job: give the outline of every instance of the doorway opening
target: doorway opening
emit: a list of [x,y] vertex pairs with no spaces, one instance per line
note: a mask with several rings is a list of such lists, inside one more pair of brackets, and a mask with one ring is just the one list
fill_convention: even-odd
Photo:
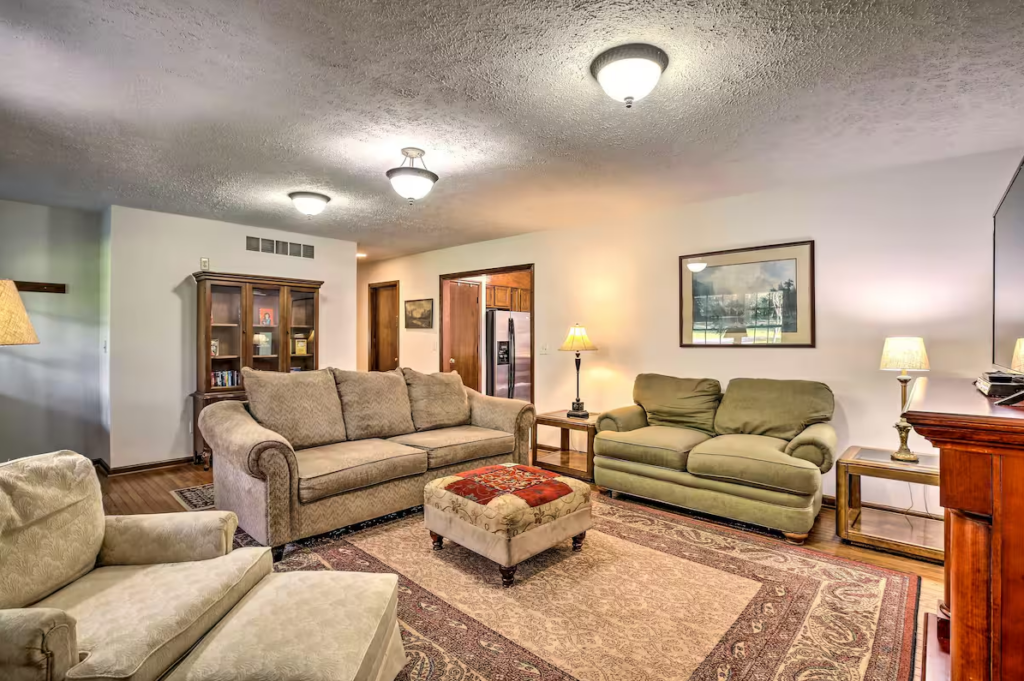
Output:
[[388,371],[398,368],[400,354],[399,349],[399,281],[369,283],[368,300],[368,318],[370,335],[368,367],[368,371]]
[[440,371],[445,372],[457,371],[466,386],[485,394],[534,402],[534,265],[529,264],[440,275]]

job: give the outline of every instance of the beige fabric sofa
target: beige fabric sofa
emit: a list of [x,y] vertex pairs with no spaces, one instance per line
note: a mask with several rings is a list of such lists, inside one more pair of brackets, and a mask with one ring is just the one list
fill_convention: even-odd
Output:
[[598,420],[595,442],[595,482],[600,487],[782,531],[791,542],[804,542],[821,507],[822,475],[832,469],[837,435],[829,423],[834,411],[834,396],[826,384],[799,380],[733,379],[723,395],[719,382],[713,379],[688,379],[641,373],[634,382],[634,405],[602,413]]
[[241,527],[259,542],[280,552],[284,544],[423,504],[423,487],[428,481],[486,465],[527,462],[535,411],[527,402],[487,396],[463,387],[457,373],[426,375],[408,369],[385,372],[352,372],[329,369],[298,374],[245,371],[249,403],[223,402],[204,408],[199,420],[200,429],[213,451],[216,508],[236,513]]
[[[312,585],[293,574],[269,576],[273,568],[269,549],[257,547],[231,550],[237,521],[233,513],[220,511],[129,516],[104,516],[99,482],[92,463],[76,453],[63,451],[0,463],[0,679],[7,681],[151,681],[162,677],[202,639],[205,647],[217,640],[219,629],[231,633],[228,621],[246,621],[244,637],[275,649],[289,637],[308,638],[310,630],[355,643],[339,664],[337,649],[328,654],[292,645],[285,654],[303,658],[303,669],[374,669],[373,681],[392,679],[406,662],[393,605],[397,598],[397,578],[393,575],[325,573]],[[302,599],[344,603],[344,612],[335,611],[318,618],[303,610],[304,621],[290,631],[281,630],[279,615]],[[290,679],[288,663],[280,656],[246,679]],[[252,594],[285,589],[288,597],[273,608],[251,607]],[[223,660],[181,678],[198,681],[227,678]],[[263,657],[262,651],[250,647],[251,665]],[[301,679],[323,677],[313,673]]]

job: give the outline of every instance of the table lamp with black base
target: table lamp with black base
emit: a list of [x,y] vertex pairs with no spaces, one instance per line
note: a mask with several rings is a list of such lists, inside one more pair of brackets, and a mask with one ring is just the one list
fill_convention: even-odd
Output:
[[0,346],[25,345],[38,344],[39,340],[33,328],[23,304],[15,282],[10,280],[0,280]]
[[907,371],[928,371],[930,366],[923,339],[918,337],[892,337],[885,340],[880,366],[880,370],[897,371],[901,372],[897,378],[901,386],[901,400],[900,419],[894,426],[900,437],[900,447],[890,455],[893,460],[911,463],[919,461],[917,455],[909,449],[907,442],[912,427],[902,415],[907,406],[908,386],[912,378]]
[[584,402],[580,398],[580,381],[581,351],[595,351],[599,349],[590,341],[585,328],[577,324],[570,328],[566,339],[558,350],[575,352],[576,378],[577,395],[571,410],[567,412],[567,417],[586,419],[589,415],[584,406]]

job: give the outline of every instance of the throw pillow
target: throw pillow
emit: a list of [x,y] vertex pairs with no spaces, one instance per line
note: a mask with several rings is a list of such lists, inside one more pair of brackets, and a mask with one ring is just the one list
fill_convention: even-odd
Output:
[[374,438],[388,438],[414,432],[410,403],[403,374],[400,369],[387,372],[363,372],[334,369],[334,377],[342,403],[348,436],[350,440]]
[[830,421],[834,412],[834,397],[830,388],[824,383],[802,380],[746,379],[739,378],[730,381],[715,420],[716,434],[742,434],[761,435],[791,440],[810,425]]
[[718,380],[706,379],[678,378],[655,374],[641,374],[636,378],[633,394],[634,401],[646,410],[649,425],[687,428],[714,435],[714,419],[721,395],[721,388]]
[[336,391],[333,378],[328,369],[290,373],[254,370],[245,366],[242,371],[250,412],[260,424],[284,437],[296,450],[340,442],[347,439],[341,404]]
[[425,374],[404,367],[403,371],[412,409],[412,417],[416,431],[422,431],[468,424],[470,420],[470,410],[467,395],[461,378],[457,372]]

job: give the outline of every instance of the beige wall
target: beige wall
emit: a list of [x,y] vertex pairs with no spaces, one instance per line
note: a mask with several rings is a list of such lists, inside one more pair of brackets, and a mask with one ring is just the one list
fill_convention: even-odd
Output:
[[[195,389],[196,292],[191,273],[200,269],[200,257],[210,257],[213,271],[324,280],[321,292],[320,367],[355,368],[355,243],[115,206],[105,216],[104,246],[109,260],[109,307],[107,317],[110,351],[108,413],[110,432],[111,466],[118,467],[185,457],[191,454],[192,393]],[[280,239],[315,245],[316,256],[313,260],[245,251],[245,236]]]
[[[586,229],[544,232],[360,265],[358,277],[359,330],[357,356],[361,369],[366,367],[366,288],[371,281],[400,280],[403,299],[437,298],[439,274],[518,264],[536,264],[537,404],[540,411],[567,408],[575,390],[572,355],[555,351],[572,323],[584,324],[600,350],[583,357],[582,397],[593,412],[630,403],[632,380],[638,372],[657,372],[679,376],[709,376],[724,382],[740,376],[813,379],[827,382],[838,396],[835,420],[841,447],[854,444],[888,447],[894,444],[899,390],[893,374],[877,370],[884,337],[915,334],[925,337],[934,375],[973,377],[989,366],[991,319],[991,215],[1020,158],[1016,150],[893,169],[812,186],[748,195],[690,205],[642,224],[595,225]],[[679,348],[678,259],[680,255],[808,239],[816,240],[817,349],[765,349]],[[437,327],[430,332],[401,330],[401,364],[425,371],[438,370]],[[907,485],[872,481],[864,486],[867,498],[904,507],[912,503]],[[913,489],[915,506],[923,510],[923,490]],[[930,489],[927,502],[933,511],[938,507],[937,495]],[[914,448],[927,449],[923,439],[912,434]],[[826,476],[826,493],[834,492],[834,476]]]

